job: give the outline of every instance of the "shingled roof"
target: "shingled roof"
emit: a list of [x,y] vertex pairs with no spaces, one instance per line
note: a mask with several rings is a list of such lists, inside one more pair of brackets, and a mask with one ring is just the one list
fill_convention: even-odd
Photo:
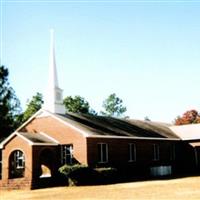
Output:
[[100,116],[89,115],[83,114],[78,114],[68,113],[64,115],[58,114],[53,114],[57,117],[62,120],[71,124],[76,127],[85,131],[90,135],[88,136],[120,136],[144,138],[158,138],[175,139],[179,139],[168,127],[168,125],[163,123],[159,123],[147,121],[137,120],[129,120],[110,117]]
[[51,144],[56,144],[55,141],[54,141],[43,134],[42,133],[38,133],[22,132],[18,132],[18,134],[24,137],[32,143],[35,144],[35,143],[40,144],[38,143],[42,144],[46,143]]

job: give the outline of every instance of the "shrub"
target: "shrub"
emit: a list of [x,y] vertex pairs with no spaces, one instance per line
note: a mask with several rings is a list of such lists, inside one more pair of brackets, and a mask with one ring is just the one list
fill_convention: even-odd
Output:
[[72,165],[66,165],[68,164],[64,165],[63,166],[59,168],[59,172],[62,174],[63,174],[68,177],[68,175],[69,177],[71,173],[75,171],[87,168],[89,168],[85,165],[78,164]]
[[68,179],[68,183],[70,186],[75,185],[88,185],[93,184],[96,176],[96,172],[92,169],[85,165],[77,164],[73,165],[65,165],[59,168],[59,171],[60,173],[65,175]]
[[77,164],[73,165],[65,165],[59,168],[59,172],[67,177],[68,181],[68,185],[72,186],[77,185],[88,185],[101,184],[112,183],[116,181],[117,179],[117,169],[113,168],[99,168],[93,169],[85,165]]
[[100,183],[112,183],[117,181],[118,176],[118,172],[116,168],[106,167],[108,168],[96,168],[95,170],[98,172],[100,180]]

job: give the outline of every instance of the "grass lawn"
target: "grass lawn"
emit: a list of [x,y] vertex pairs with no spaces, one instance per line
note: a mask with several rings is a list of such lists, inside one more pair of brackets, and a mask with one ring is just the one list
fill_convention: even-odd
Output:
[[72,187],[62,187],[43,189],[29,191],[29,190],[0,191],[0,200],[54,200],[89,199],[114,199],[112,200],[123,199],[176,199],[186,200],[193,199],[200,199],[200,177],[189,177],[185,178],[181,178],[168,180],[158,180],[137,182],[118,184],[98,186]]

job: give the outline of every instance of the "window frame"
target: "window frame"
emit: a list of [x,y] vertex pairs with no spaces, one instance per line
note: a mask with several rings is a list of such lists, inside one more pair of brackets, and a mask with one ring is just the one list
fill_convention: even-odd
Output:
[[[73,145],[71,144],[67,144],[65,145],[61,145],[61,164],[66,165],[64,164],[68,164],[71,165],[73,162]],[[69,159],[69,163],[68,161]]]
[[14,165],[16,169],[24,169],[25,167],[25,157],[23,152],[19,150],[17,150],[13,152],[14,164]]
[[176,148],[175,144],[172,144],[170,147],[170,160],[173,161],[176,159]]
[[153,161],[157,161],[160,160],[160,148],[158,144],[153,144]]
[[[99,143],[97,144],[98,148],[98,155],[101,155],[99,156],[101,157],[98,156],[98,163],[108,163],[108,144],[106,143]],[[105,147],[105,152],[103,152],[104,150],[104,145]],[[99,151],[100,148],[100,153]]]
[[129,158],[128,162],[136,162],[136,158],[137,160],[136,155],[136,147],[135,143],[129,143],[128,147],[129,153]]
[[9,159],[9,179],[17,178],[21,178],[25,177],[25,167],[26,169],[25,165],[26,159],[25,153],[22,150],[18,149],[13,150],[10,154]]

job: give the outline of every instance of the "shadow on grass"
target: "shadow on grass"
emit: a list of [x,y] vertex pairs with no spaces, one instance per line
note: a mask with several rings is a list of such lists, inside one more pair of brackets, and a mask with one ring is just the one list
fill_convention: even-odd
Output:
[[180,178],[193,177],[200,176],[200,173],[179,173],[181,174],[177,174],[168,176],[159,176],[155,177],[147,175],[139,175],[129,176],[122,174],[117,174],[116,176],[112,177],[104,177],[99,179],[89,178],[88,180],[81,182],[77,183],[76,181],[74,184],[74,180],[67,179],[67,178],[62,176],[46,178],[39,179],[34,185],[35,186],[31,189],[41,189],[53,187],[73,186],[94,186],[107,185],[125,183],[138,182],[163,180],[163,181],[167,180],[182,179]]

